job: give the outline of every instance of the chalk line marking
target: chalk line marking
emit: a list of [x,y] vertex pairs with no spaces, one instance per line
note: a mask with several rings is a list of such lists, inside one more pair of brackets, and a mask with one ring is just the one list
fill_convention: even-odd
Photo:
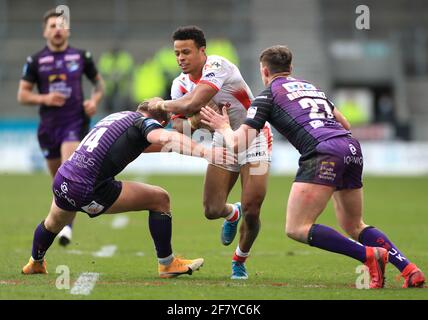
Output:
[[91,292],[95,286],[100,274],[99,273],[85,272],[86,273],[81,273],[70,291],[71,294],[76,295],[90,295]]
[[111,225],[113,229],[121,229],[125,228],[128,224],[129,223],[129,219],[128,216],[124,215],[122,216],[118,216],[113,219]]
[[117,250],[117,246],[115,245],[108,245],[101,247],[102,248],[98,251],[93,253],[93,256],[98,257],[112,257],[116,251]]

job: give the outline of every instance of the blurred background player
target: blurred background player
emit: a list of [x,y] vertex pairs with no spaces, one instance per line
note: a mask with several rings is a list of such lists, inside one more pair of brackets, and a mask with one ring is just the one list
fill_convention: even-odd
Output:
[[[206,172],[203,203],[205,211],[205,216],[209,219],[225,218],[221,234],[221,240],[224,245],[230,245],[236,234],[239,220],[243,217],[240,232],[240,240],[232,259],[232,279],[247,279],[248,277],[244,263],[257,236],[260,228],[260,211],[266,193],[268,172],[271,155],[272,141],[272,134],[269,124],[267,123],[254,141],[249,150],[240,155],[238,164],[221,166],[213,164],[209,164]],[[238,68],[232,63],[223,57],[215,55],[207,56],[205,52],[206,46],[206,40],[203,31],[195,26],[179,27],[173,34],[174,48],[177,62],[182,72],[173,82],[171,90],[171,96],[173,100],[151,103],[150,107],[159,108],[180,115],[193,115],[198,113],[202,107],[213,101],[217,105],[227,105],[232,128],[237,129],[245,120],[247,110],[253,98],[252,92],[244,80]],[[242,190],[241,201],[234,204],[227,203],[227,198],[241,173]],[[175,118],[174,127],[179,130],[183,130],[183,125],[187,125],[187,119]],[[223,146],[223,138],[216,132],[213,137],[215,146]]]
[[[244,124],[234,132],[228,124],[228,118],[224,108],[222,116],[210,109],[204,108],[201,113],[204,118],[202,122],[221,132],[229,138],[228,142],[237,148],[239,144],[245,146],[248,137],[251,143],[250,131],[262,129],[267,120],[300,152],[299,168],[289,196],[286,215],[286,234],[294,240],[329,251],[349,256],[368,265],[371,279],[370,288],[383,288],[385,267],[388,260],[400,271],[405,280],[403,287],[423,287],[425,280],[424,274],[402,254],[383,232],[376,228],[365,224],[362,218],[363,197],[362,180],[363,158],[359,142],[351,135],[349,123],[327,98],[325,94],[307,81],[295,79],[290,76],[291,72],[292,53],[286,46],[274,46],[264,50],[260,57],[260,71],[263,83],[267,88],[253,101]],[[347,238],[327,226],[315,223],[333,195],[337,221],[341,227],[353,240]]]
[[169,113],[158,111],[148,111],[146,103],[142,103],[135,112],[121,112],[112,114],[98,122],[77,148],[70,158],[63,163],[54,178],[53,187],[54,198],[47,218],[38,225],[34,234],[32,255],[29,262],[22,270],[23,274],[47,273],[44,256],[59,231],[75,217],[77,211],[86,212],[91,219],[105,213],[110,214],[131,211],[149,210],[149,227],[155,246],[159,263],[159,275],[165,279],[183,274],[190,274],[203,264],[203,259],[190,260],[175,258],[172,253],[171,242],[172,227],[171,223],[170,200],[168,192],[159,187],[137,182],[116,181],[114,177],[143,152],[169,152],[174,151],[199,157],[204,157],[214,162],[223,160],[223,149],[207,149],[197,144],[187,137],[177,132],[164,130],[163,126],[167,125],[170,117]]
[[[38,130],[38,141],[46,161],[49,172],[54,177],[60,165],[74,152],[80,141],[88,132],[90,119],[96,112],[97,106],[103,96],[103,81],[97,70],[90,52],[69,46],[69,40],[70,32],[68,27],[69,23],[63,14],[53,9],[46,12],[43,18],[43,35],[47,42],[46,46],[42,50],[27,58],[17,96],[19,102],[26,105],[39,105],[40,122]],[[70,243],[72,236],[72,219],[63,230],[60,235],[60,244],[65,246]],[[90,99],[84,100],[83,96],[82,79],[83,74],[89,79],[93,86],[93,91]],[[40,93],[32,93],[35,84]]]

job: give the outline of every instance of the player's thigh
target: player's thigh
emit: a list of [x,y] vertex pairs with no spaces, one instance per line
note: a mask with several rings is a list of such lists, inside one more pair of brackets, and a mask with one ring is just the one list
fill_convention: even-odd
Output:
[[354,237],[365,227],[362,216],[363,212],[363,188],[359,188],[357,189],[345,189],[338,191],[334,192],[333,196],[334,200],[334,204],[336,215],[337,220],[342,229],[343,229],[349,234]]
[[57,206],[54,200],[53,199],[49,213],[44,223],[47,230],[52,232],[55,233],[59,233],[62,229],[63,227],[72,222],[77,212],[73,211],[67,211],[62,209]]
[[260,209],[266,195],[268,182],[269,170],[269,162],[260,161],[260,162],[247,163],[241,167],[241,177],[242,193],[241,200],[244,212],[249,211],[259,212]]
[[160,187],[137,182],[122,181],[122,189],[118,198],[106,212],[107,213],[118,213],[130,211],[136,211],[147,210],[165,212],[170,212],[170,204],[169,193]]
[[286,226],[287,232],[303,226],[307,228],[313,224],[325,208],[334,191],[334,187],[318,184],[299,182],[294,182],[291,189],[288,201],[286,217]]
[[46,159],[46,163],[48,168],[48,170],[51,176],[54,177],[56,173],[61,165],[61,158],[54,158],[50,159]]
[[79,141],[66,141],[61,144],[61,161],[64,162],[66,161],[77,148],[80,143]]
[[236,182],[240,172],[229,171],[223,168],[210,164],[209,164],[207,168],[204,185],[204,205],[210,205],[216,207],[223,207],[227,200],[228,195]]

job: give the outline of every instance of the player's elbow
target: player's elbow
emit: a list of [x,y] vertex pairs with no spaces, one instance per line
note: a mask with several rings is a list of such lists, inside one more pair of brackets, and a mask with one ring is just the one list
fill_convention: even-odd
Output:
[[17,95],[17,99],[18,103],[23,104],[27,104],[27,100],[25,99],[26,95],[25,94],[22,90],[18,90]]

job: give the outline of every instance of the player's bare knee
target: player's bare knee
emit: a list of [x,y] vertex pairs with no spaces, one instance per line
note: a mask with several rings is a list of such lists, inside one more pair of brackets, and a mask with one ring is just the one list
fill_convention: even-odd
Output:
[[244,216],[248,216],[249,215],[258,217],[260,214],[261,205],[263,200],[259,201],[258,202],[255,198],[254,201],[243,202],[242,205],[241,205]]
[[155,206],[153,209],[154,211],[163,212],[170,212],[170,197],[168,192],[162,188],[158,187],[157,189],[156,196],[156,201]]
[[249,226],[253,225],[257,225],[259,223],[260,211],[260,204],[255,202],[250,202],[246,203],[242,203],[242,207],[243,217],[245,221]]
[[297,241],[306,243],[307,241],[308,232],[308,228],[306,228],[302,226],[295,226],[287,224],[286,225],[285,232],[287,236],[288,237],[292,239]]
[[261,211],[255,211],[257,212],[252,211],[249,212],[245,212],[243,216],[245,223],[248,227],[250,229],[254,229],[258,228],[260,224],[259,213]]
[[49,214],[47,218],[45,219],[44,224],[45,228],[49,231],[53,233],[59,233],[63,228],[66,224],[66,222],[55,214]]

